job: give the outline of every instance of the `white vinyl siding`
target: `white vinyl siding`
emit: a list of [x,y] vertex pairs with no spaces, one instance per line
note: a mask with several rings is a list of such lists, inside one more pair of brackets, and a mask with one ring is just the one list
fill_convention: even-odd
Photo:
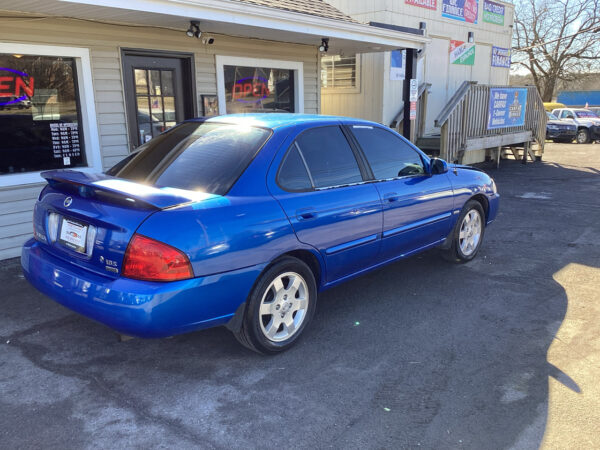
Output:
[[[125,111],[121,62],[121,49],[159,50],[193,54],[195,63],[196,103],[198,114],[203,110],[199,101],[202,94],[217,94],[215,55],[238,56],[292,61],[303,63],[304,113],[318,113],[320,101],[318,54],[317,46],[311,46],[216,35],[214,45],[203,45],[199,40],[187,37],[184,29],[177,31],[159,29],[99,24],[77,20],[49,18],[35,21],[35,26],[27,26],[27,33],[23,33],[24,25],[21,21],[0,19],[0,42],[11,42],[28,44],[78,47],[89,48],[90,54],[96,113],[95,119],[98,127],[102,164],[105,169],[113,165],[129,153],[129,147]],[[25,240],[30,237],[32,228],[31,217],[33,206],[44,183],[40,180],[40,184],[0,188],[0,260],[20,255],[20,249]]]

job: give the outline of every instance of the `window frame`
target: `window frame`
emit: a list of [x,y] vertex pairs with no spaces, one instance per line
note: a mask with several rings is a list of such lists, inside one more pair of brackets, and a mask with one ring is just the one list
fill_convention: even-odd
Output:
[[[429,161],[425,160],[422,153],[406,139],[390,130],[380,126],[368,124],[346,124],[344,126],[351,135],[354,142],[360,152],[361,156],[364,160],[364,163],[368,169],[372,178],[370,182],[382,182],[398,180],[417,177],[429,176]],[[379,129],[399,139],[405,143],[409,149],[415,152],[420,159],[423,166],[424,172],[421,174],[406,175],[388,178],[384,178],[380,179],[375,177],[373,170],[367,158],[366,154],[352,130],[353,127],[367,127],[373,129]]]
[[[94,90],[91,65],[90,52],[89,48],[13,43],[1,42],[0,47],[0,53],[73,58],[75,63],[77,77],[75,83],[81,111],[81,129],[85,151],[86,167],[75,167],[74,170],[85,172],[102,172],[102,156],[100,150]],[[0,188],[18,186],[22,185],[43,183],[44,181],[40,175],[44,170],[40,171],[0,175]]]
[[[292,193],[311,192],[315,192],[346,187],[359,185],[373,182],[372,176],[369,172],[371,168],[365,165],[362,153],[356,146],[352,139],[349,137],[344,125],[340,124],[325,124],[318,126],[314,126],[303,130],[294,137],[293,142],[289,145],[279,163],[275,177],[275,182],[278,188],[285,192]],[[327,127],[335,127],[339,128],[347,142],[355,159],[361,175],[362,181],[351,183],[321,187],[315,187],[313,178],[310,170],[302,152],[301,148],[297,143],[297,139],[303,134],[309,131]],[[293,190],[283,187],[279,181],[279,177],[281,169],[286,160],[288,155],[293,148],[296,148],[303,163],[312,186],[310,189],[298,190]]]
[[304,83],[303,62],[244,57],[217,55],[215,57],[216,67],[217,91],[219,114],[222,115],[227,114],[226,109],[225,79],[224,76],[224,66],[238,66],[290,70],[294,70],[294,113],[304,113]]
[[[324,94],[333,94],[340,93],[338,94],[355,93],[361,93],[361,89],[362,59],[361,54],[357,53],[355,55],[355,85],[351,87],[327,87],[323,86],[322,79],[322,75],[319,78],[321,85],[321,89]],[[319,61],[319,73],[322,73],[322,61],[320,56]],[[326,55],[329,56],[334,56],[332,55]]]

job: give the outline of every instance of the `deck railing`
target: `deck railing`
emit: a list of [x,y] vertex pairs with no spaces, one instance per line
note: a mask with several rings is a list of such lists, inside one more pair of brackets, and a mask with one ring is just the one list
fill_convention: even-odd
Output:
[[440,156],[451,162],[462,162],[465,152],[522,144],[528,145],[532,141],[537,141],[542,152],[544,145],[547,119],[542,100],[536,88],[531,86],[527,87],[527,99],[524,125],[516,127],[493,129],[487,129],[490,93],[491,88],[506,88],[506,86],[482,85],[473,82],[465,81],[459,88],[435,120],[435,126],[441,128]]

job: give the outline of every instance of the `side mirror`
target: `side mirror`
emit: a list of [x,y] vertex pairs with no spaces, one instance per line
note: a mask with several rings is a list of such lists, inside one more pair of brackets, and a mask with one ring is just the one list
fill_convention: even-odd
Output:
[[433,175],[447,173],[448,171],[448,165],[446,161],[442,159],[438,158],[432,158],[430,161],[430,174]]

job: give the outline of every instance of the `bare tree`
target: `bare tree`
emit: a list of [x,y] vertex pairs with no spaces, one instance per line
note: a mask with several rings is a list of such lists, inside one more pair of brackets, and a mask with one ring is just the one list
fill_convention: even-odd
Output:
[[513,66],[527,68],[544,101],[552,101],[558,81],[569,82],[578,74],[600,69],[600,0],[515,0],[515,28],[513,38]]

